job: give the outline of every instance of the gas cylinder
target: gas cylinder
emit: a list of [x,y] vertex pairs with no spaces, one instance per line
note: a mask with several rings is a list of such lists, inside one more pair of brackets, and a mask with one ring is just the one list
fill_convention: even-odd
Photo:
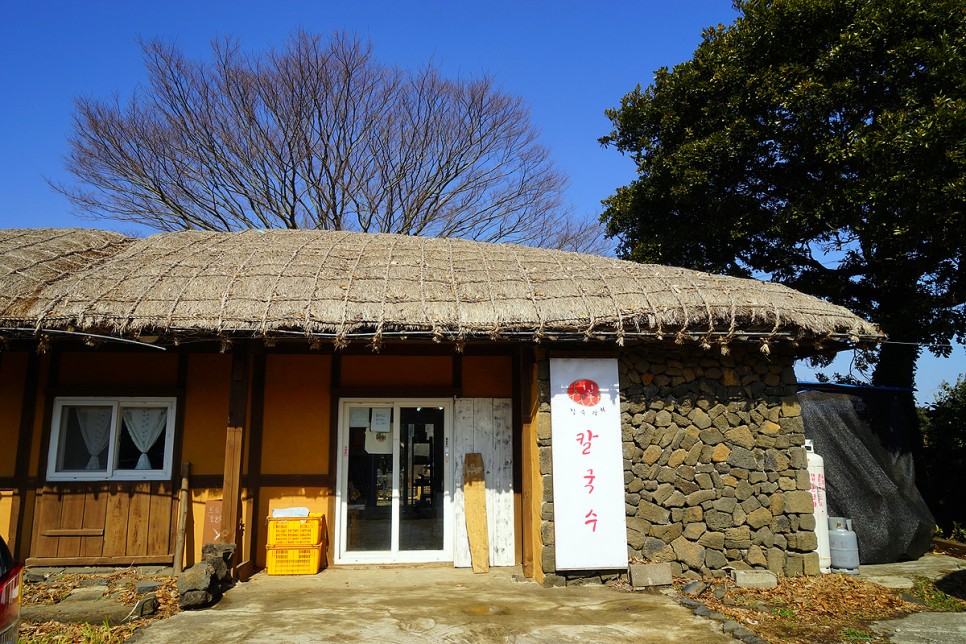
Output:
[[852,528],[852,520],[841,517],[829,517],[828,521],[831,564],[831,569],[836,572],[843,572],[849,574],[859,574],[859,555],[856,535]]
[[824,461],[821,456],[815,453],[812,439],[805,439],[805,447],[807,454],[807,467],[811,484],[811,493],[813,500],[813,511],[815,519],[815,529],[818,545],[816,552],[819,554],[819,565],[822,572],[829,572],[831,561],[829,546],[829,530],[824,467]]

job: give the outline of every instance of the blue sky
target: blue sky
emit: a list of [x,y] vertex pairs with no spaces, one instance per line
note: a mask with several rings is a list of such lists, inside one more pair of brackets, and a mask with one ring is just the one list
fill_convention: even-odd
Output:
[[[448,75],[491,73],[507,91],[521,96],[530,104],[533,118],[559,166],[570,178],[568,197],[579,214],[598,214],[601,200],[633,178],[633,164],[614,151],[602,149],[596,140],[610,130],[603,112],[639,83],[648,85],[656,69],[689,59],[705,27],[733,21],[731,0],[631,1],[619,3],[556,1],[429,2],[245,1],[25,1],[4,2],[0,16],[0,68],[4,69],[0,121],[4,137],[0,151],[0,226],[99,226],[130,232],[130,226],[88,221],[73,215],[65,199],[51,190],[45,180],[67,181],[62,167],[74,96],[109,97],[114,91],[126,97],[145,79],[137,39],[159,37],[176,40],[191,56],[205,57],[211,38],[226,34],[239,37],[243,48],[256,51],[283,44],[294,28],[318,32],[349,31],[372,39],[380,60],[403,66],[419,65],[432,58]],[[919,369],[920,402],[930,401],[940,380],[953,381],[966,365],[966,354],[959,344],[951,360],[923,359]],[[847,371],[850,353],[842,365],[829,370]],[[800,369],[800,378],[812,377]]]

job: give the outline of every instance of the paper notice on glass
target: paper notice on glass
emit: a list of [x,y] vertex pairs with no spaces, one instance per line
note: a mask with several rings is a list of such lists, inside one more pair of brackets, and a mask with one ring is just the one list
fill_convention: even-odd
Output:
[[349,426],[358,428],[363,427],[368,427],[369,423],[369,407],[350,407],[350,415]]
[[391,454],[393,449],[393,444],[391,438],[392,434],[389,432],[366,431],[366,436],[365,449],[368,454]]
[[391,432],[391,418],[392,408],[372,408],[371,429],[374,432]]

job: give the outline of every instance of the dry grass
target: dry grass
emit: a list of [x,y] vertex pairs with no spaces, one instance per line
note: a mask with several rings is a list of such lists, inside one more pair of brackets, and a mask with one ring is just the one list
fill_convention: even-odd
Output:
[[168,577],[139,575],[133,569],[124,569],[108,574],[64,574],[48,582],[25,584],[22,598],[23,606],[58,603],[75,589],[93,584],[107,586],[109,595],[120,604],[133,608],[140,597],[135,589],[136,582],[142,580],[156,580],[163,583],[155,593],[159,606],[158,612],[149,618],[133,618],[119,625],[95,624],[86,623],[36,622],[22,621],[19,631],[20,644],[62,644],[80,642],[95,644],[116,644],[122,642],[137,630],[155,621],[169,617],[179,612],[176,579]]

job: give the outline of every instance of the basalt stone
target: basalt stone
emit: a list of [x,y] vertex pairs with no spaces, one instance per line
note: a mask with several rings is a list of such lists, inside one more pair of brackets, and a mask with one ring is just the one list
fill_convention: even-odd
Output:
[[[800,469],[802,470],[807,469],[807,453],[804,447],[790,447],[788,450],[790,461],[790,466],[795,469]],[[793,440],[793,436],[789,436],[789,440]]]
[[674,551],[666,542],[654,537],[646,537],[641,550],[643,558],[653,561],[665,562],[674,560]]
[[815,519],[814,514],[803,514],[799,516],[799,529],[809,531],[814,531],[816,527],[816,523]]
[[687,450],[691,450],[699,441],[700,430],[694,426],[689,426],[685,431],[681,441],[680,448]]
[[754,454],[751,450],[741,447],[736,446],[731,451],[726,460],[728,464],[734,467],[742,468],[748,470],[757,469],[758,465]]
[[539,465],[540,473],[546,475],[552,474],[552,449],[549,447],[539,447]]
[[683,523],[684,519],[684,513],[685,511],[683,507],[671,508],[671,521],[674,523]]
[[678,467],[676,471],[678,476],[683,479],[688,480],[693,480],[695,473],[695,469],[692,467],[687,465],[683,465]]
[[728,565],[728,560],[724,553],[717,550],[710,549],[706,551],[705,561],[705,565],[712,570],[720,570]]
[[[755,440],[750,430],[747,426],[732,427],[724,432],[725,440],[733,444],[751,450],[755,444]],[[737,423],[741,421],[735,414],[734,422]]]
[[741,503],[741,507],[747,513],[745,514],[750,514],[756,510],[757,510],[763,506],[756,496],[752,496],[746,500]]
[[749,548],[745,559],[749,565],[756,567],[767,567],[767,558],[765,552],[757,545],[753,545]]
[[817,552],[809,552],[804,555],[803,562],[803,566],[804,574],[808,576],[817,576],[821,574],[819,556]]
[[785,494],[785,512],[792,513],[798,514],[803,513],[813,513],[813,501],[810,492],[802,491],[790,491]]
[[656,415],[653,424],[657,427],[666,427],[670,426],[673,420],[671,414],[665,410],[660,410]]
[[733,498],[723,498],[715,501],[711,506],[716,510],[726,513],[732,513],[736,507],[737,501]]
[[688,523],[699,522],[703,520],[703,509],[699,506],[694,506],[685,508],[684,513],[684,520]]
[[732,454],[732,450],[726,445],[722,443],[718,443],[714,448],[711,454],[711,461],[718,463],[730,462],[730,458]]
[[701,430],[708,429],[712,424],[711,419],[706,412],[699,408],[695,408],[690,412],[689,417],[690,422],[698,429]]
[[746,514],[739,504],[735,509],[733,513],[733,517],[734,525],[740,525],[744,524],[746,519]]
[[692,541],[697,541],[707,530],[706,524],[699,522],[691,523],[686,525],[682,533],[684,537]]
[[705,445],[698,440],[689,450],[684,460],[685,465],[692,466],[696,465],[699,461]]
[[664,502],[675,490],[674,486],[669,483],[661,483],[651,496],[654,503],[663,505]]
[[650,533],[650,536],[657,538],[668,544],[682,535],[683,531],[681,524],[677,523],[674,523],[670,525],[656,526],[652,526]]
[[795,479],[787,476],[780,477],[778,482],[779,488],[785,491],[793,491],[798,489],[797,483]]
[[771,524],[771,528],[773,532],[782,534],[790,532],[791,528],[791,524],[787,515],[779,515],[774,518]]
[[705,547],[687,540],[681,536],[672,541],[671,546],[678,561],[688,566],[693,569],[700,569],[704,564],[706,551]]
[[783,471],[787,469],[789,465],[789,459],[779,451],[775,449],[769,449],[765,451],[764,462],[764,469],[772,471]]
[[754,489],[752,485],[745,480],[741,480],[735,487],[736,498],[740,501],[744,501],[753,496],[754,494]]
[[784,572],[787,577],[793,577],[802,576],[804,573],[804,555],[797,553],[786,553]]
[[635,508],[641,500],[641,494],[631,494],[627,493],[629,494],[625,494],[625,504],[629,505]]
[[630,461],[637,461],[644,452],[632,442],[623,442],[622,454],[623,458]]
[[644,487],[643,482],[638,479],[632,478],[630,479],[632,480],[626,481],[625,490],[629,493],[637,493],[641,491]]
[[723,434],[715,428],[710,428],[700,431],[699,438],[704,444],[713,446],[723,442],[724,438]]
[[676,467],[682,464],[687,454],[686,450],[682,449],[677,449],[671,453],[666,464],[670,467]]
[[804,552],[810,552],[816,550],[818,546],[817,538],[815,532],[809,531],[801,531],[788,534],[787,537],[789,549]]
[[807,470],[799,470],[796,475],[797,486],[798,490],[811,491],[811,483],[809,474]]
[[784,493],[777,492],[770,495],[770,508],[773,515],[779,515],[784,513],[785,504],[784,497]]
[[637,516],[647,520],[655,524],[666,524],[670,516],[670,512],[666,509],[649,502],[643,501],[638,506]]
[[181,609],[196,609],[208,607],[214,603],[215,597],[211,592],[203,590],[190,590],[183,593],[179,593],[179,605]]
[[687,496],[687,501],[688,505],[695,506],[701,505],[703,502],[715,499],[716,493],[714,490],[708,489],[706,490],[700,490],[692,493]]
[[751,528],[746,525],[741,525],[729,528],[724,531],[726,539],[726,547],[733,547],[740,548],[749,546],[729,545],[727,543],[728,540],[741,541],[749,541],[750,546],[751,532]]
[[708,548],[720,550],[724,549],[725,545],[725,536],[723,532],[713,531],[715,532],[706,532],[698,539],[698,543]]
[[680,492],[686,495],[690,494],[699,490],[700,488],[697,484],[691,481],[683,479],[679,477],[675,480],[675,485]]
[[733,518],[730,512],[723,512],[713,509],[705,513],[705,520],[710,530],[721,530],[729,528],[733,525]]
[[680,492],[676,490],[662,503],[663,506],[671,508],[682,507],[685,505],[686,500],[685,495]]
[[657,474],[656,480],[662,483],[670,483],[674,481],[676,477],[675,469],[665,466],[661,467]]
[[773,516],[770,510],[766,508],[759,508],[746,516],[746,521],[749,526],[754,529],[759,529],[770,524],[773,518]]
[[695,475],[694,479],[701,489],[708,490],[712,489],[713,485],[711,475],[704,473],[699,473]]

